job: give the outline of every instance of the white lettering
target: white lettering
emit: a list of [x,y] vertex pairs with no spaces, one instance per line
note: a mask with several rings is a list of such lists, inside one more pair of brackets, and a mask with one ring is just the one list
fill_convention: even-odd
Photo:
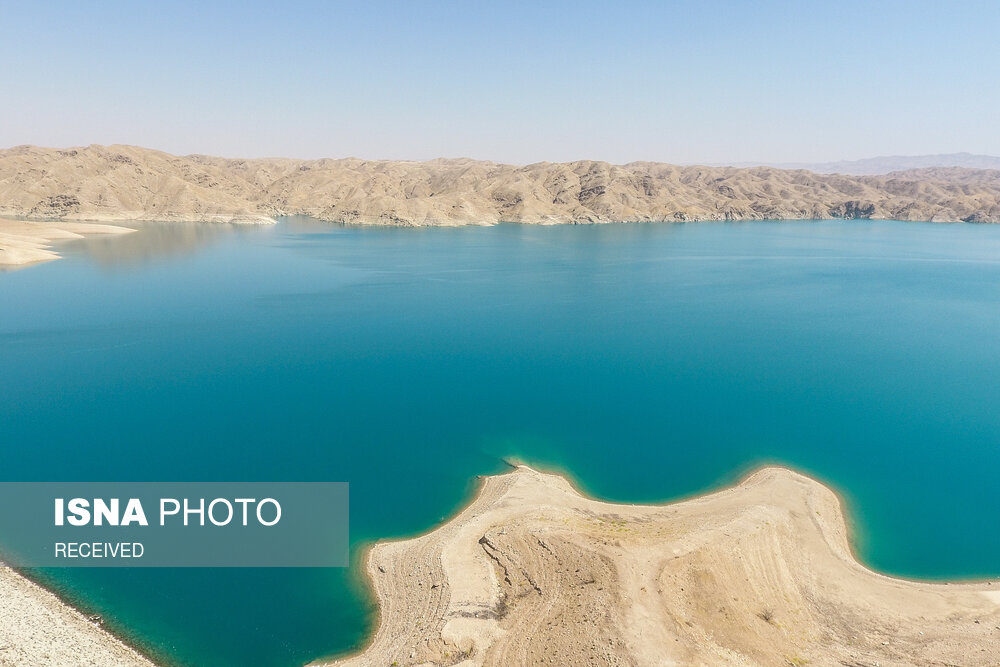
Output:
[[[280,521],[281,515],[281,508],[279,503],[275,500],[271,498],[266,498],[261,500],[257,507],[257,518],[260,523],[265,526],[272,526]],[[275,509],[275,516],[273,520],[269,522],[265,521],[262,514],[262,510],[265,504],[272,503]]]
[[[180,509],[180,503],[175,499],[164,498],[160,500],[160,526],[165,526],[165,517],[168,515],[175,515],[179,513]],[[167,502],[173,504],[173,509],[169,511],[165,510]]]
[[56,558],[141,558],[144,553],[144,547],[142,543],[103,543],[97,542],[89,543],[85,542],[81,543],[73,542],[64,543],[60,542],[54,545]]
[[235,502],[242,505],[242,526],[248,526],[248,520],[247,505],[250,503],[254,503],[257,501],[252,498],[236,498]]
[[119,524],[119,499],[111,499],[110,507],[103,499],[94,499],[93,513],[94,525],[99,526],[103,525],[103,521],[107,520],[109,525],[116,526]]
[[71,525],[78,526],[87,525],[90,521],[89,502],[81,498],[74,498],[69,501],[68,505],[68,509],[71,515],[68,520]]
[[[232,521],[233,515],[233,506],[228,500],[221,498],[217,498],[210,503],[208,511],[210,520],[214,525],[219,526],[227,525]],[[224,504],[228,511],[227,518],[223,521],[219,521],[215,519],[214,508],[220,504]]]
[[139,499],[133,498],[128,501],[124,516],[121,522],[121,526],[127,526],[133,523],[137,523],[142,526],[148,526],[148,522],[143,508]]
[[184,525],[188,527],[188,519],[189,515],[194,514],[198,516],[200,521],[199,526],[205,526],[205,505],[203,497],[199,502],[197,509],[190,509],[188,499],[184,499]]

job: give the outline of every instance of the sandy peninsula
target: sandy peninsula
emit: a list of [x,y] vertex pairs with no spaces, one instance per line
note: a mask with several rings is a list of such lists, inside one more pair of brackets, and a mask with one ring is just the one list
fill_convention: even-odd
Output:
[[527,224],[776,219],[893,219],[913,221],[1000,222],[1000,170],[949,168],[914,169],[882,175],[820,174],[801,169],[680,166],[647,161],[618,165],[593,160],[515,165],[467,159],[442,159],[420,162],[355,159],[300,160],[283,158],[233,159],[196,155],[178,156],[138,146],[92,146],[64,149],[20,146],[0,151],[0,216],[36,219],[108,221],[146,220],[261,223],[286,215],[305,215],[326,221],[366,225],[452,225],[515,222]]
[[662,506],[617,505],[585,498],[561,477],[518,466],[513,472],[485,479],[477,499],[450,522],[416,539],[376,544],[367,554],[367,569],[380,605],[380,625],[365,652],[329,664],[342,666],[395,665],[830,665],[843,666],[1000,665],[1000,581],[950,585],[897,580],[868,570],[854,559],[838,497],[816,481],[782,468],[764,468],[732,488],[684,502]]
[[124,227],[104,224],[73,222],[37,222],[0,219],[0,269],[21,267],[30,264],[58,259],[60,255],[51,248],[56,241],[82,238],[88,235],[109,235],[129,233],[135,230]]
[[151,662],[101,628],[100,624],[64,603],[51,593],[26,579],[8,567],[0,566],[0,667],[154,667]]

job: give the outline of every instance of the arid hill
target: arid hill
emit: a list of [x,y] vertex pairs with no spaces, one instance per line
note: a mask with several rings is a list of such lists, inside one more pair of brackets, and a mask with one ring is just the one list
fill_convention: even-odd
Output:
[[182,157],[133,146],[94,146],[64,150],[22,146],[0,151],[0,216],[46,219],[121,221],[137,219],[242,222],[267,222],[277,216],[302,214],[329,221],[363,224],[412,225],[488,224],[503,221],[530,223],[579,222],[861,218],[939,221],[1000,222],[1000,171],[951,168],[920,169],[879,176],[823,175],[801,170],[686,166],[641,162],[619,165],[590,161],[517,166],[462,159],[415,162],[359,160],[227,159],[195,155]]

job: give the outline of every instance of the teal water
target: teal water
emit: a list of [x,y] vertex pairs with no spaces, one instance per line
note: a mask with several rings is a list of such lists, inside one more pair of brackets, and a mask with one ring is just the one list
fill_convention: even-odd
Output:
[[[63,245],[64,260],[0,275],[0,480],[326,480],[351,482],[351,542],[421,532],[449,515],[470,497],[474,475],[500,472],[506,455],[570,473],[587,492],[614,500],[649,501],[676,498],[732,482],[762,462],[782,462],[813,474],[843,493],[856,529],[858,556],[877,569],[914,578],[1000,576],[1000,391],[1000,227],[881,222],[709,223],[539,227],[511,225],[449,229],[358,229],[289,219],[269,229],[147,224],[139,234]],[[372,609],[354,568],[294,570],[50,570],[34,574],[161,656],[190,665],[295,665],[357,645],[370,626]]]

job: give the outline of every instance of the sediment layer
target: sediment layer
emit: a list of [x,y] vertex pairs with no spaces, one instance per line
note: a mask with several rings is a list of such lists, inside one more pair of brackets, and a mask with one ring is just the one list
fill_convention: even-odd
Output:
[[897,580],[868,570],[853,558],[838,497],[816,481],[782,468],[763,468],[732,489],[665,506],[618,505],[584,498],[564,478],[521,467],[509,473],[486,479],[476,500],[455,518],[429,534],[409,540],[376,544],[367,555],[367,569],[379,601],[381,623],[365,652],[330,664],[344,667],[366,665],[878,665],[1000,665],[1000,582],[941,584]]

